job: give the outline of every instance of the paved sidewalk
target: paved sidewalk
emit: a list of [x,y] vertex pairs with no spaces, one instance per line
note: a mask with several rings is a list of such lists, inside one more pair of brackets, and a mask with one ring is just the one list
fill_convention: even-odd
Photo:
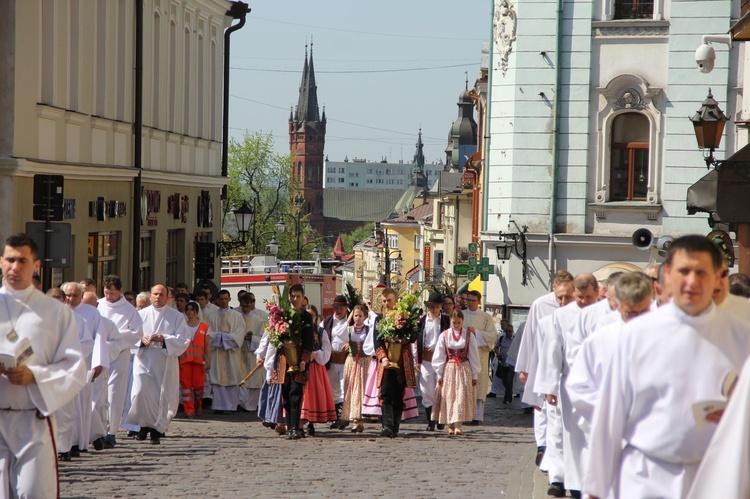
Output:
[[474,497],[483,496],[531,498],[540,496],[537,475],[544,479],[533,464],[534,441],[531,415],[522,414],[516,398],[512,405],[503,405],[499,399],[487,399],[486,420],[483,426],[466,426],[463,437],[450,437],[444,432],[426,433],[423,411],[419,420],[402,424],[402,437],[387,439],[377,436],[377,424],[367,424],[363,434],[327,429],[327,425],[317,425],[318,436],[297,441],[287,441],[260,425],[251,412],[222,415],[209,414],[198,420],[174,419],[160,447],[126,438],[122,432],[118,436],[118,447],[100,452],[92,450],[70,463],[60,463],[62,497],[173,497],[177,496],[244,497],[259,495],[266,497],[340,496],[355,497]]

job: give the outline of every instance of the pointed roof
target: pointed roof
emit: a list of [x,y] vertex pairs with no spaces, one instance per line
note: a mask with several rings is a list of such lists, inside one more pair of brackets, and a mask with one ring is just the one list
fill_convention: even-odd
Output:
[[305,51],[305,60],[303,70],[302,78],[299,90],[299,95],[296,114],[295,115],[295,121],[302,122],[320,122],[320,119],[317,96],[317,87],[315,81],[313,58],[313,46],[311,42],[309,58],[307,52],[307,45]]
[[411,173],[410,185],[414,186],[425,187],[427,186],[427,179],[424,173],[424,168],[425,160],[423,150],[422,136],[421,127],[419,130],[418,140],[416,144],[416,151],[413,159],[414,167],[412,174]]
[[342,257],[346,255],[346,251],[344,249],[343,243],[340,233],[334,245],[333,254],[334,258],[338,257]]

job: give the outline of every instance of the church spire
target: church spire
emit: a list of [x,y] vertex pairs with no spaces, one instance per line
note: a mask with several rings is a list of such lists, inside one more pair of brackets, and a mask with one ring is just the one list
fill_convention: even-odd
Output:
[[313,58],[313,46],[311,41],[310,46],[309,60],[308,58],[307,45],[305,47],[305,63],[304,61],[302,80],[300,86],[298,103],[297,107],[296,120],[300,122],[319,122],[320,119],[317,96],[317,87],[315,81]]

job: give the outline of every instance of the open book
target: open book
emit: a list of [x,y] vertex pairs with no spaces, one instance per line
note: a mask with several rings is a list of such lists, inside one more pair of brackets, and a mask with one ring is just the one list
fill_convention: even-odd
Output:
[[0,365],[7,369],[14,368],[24,365],[28,362],[33,355],[33,350],[29,338],[22,338],[18,344],[13,346],[12,352],[0,352]]

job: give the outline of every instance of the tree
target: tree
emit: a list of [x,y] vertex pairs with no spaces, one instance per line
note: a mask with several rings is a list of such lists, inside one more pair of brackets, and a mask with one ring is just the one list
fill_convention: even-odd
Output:
[[354,245],[372,236],[374,228],[374,223],[367,223],[367,224],[357,228],[347,233],[341,234],[342,243],[347,254],[351,254],[353,250]]
[[237,227],[230,211],[233,206],[240,207],[245,200],[255,211],[255,222],[248,235],[249,242],[247,250],[262,253],[266,245],[270,240],[281,213],[286,213],[290,211],[289,193],[295,188],[291,183],[291,172],[292,162],[289,155],[280,155],[274,152],[274,140],[272,135],[259,132],[252,133],[246,132],[241,141],[230,140],[228,154],[228,176],[227,201],[222,207],[225,232],[233,237],[237,237]]

